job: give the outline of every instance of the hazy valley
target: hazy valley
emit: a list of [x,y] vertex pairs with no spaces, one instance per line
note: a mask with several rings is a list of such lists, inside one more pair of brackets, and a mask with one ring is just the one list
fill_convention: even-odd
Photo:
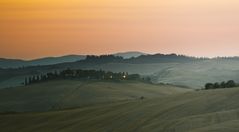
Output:
[[215,58],[211,59],[207,58],[196,58],[184,56],[178,56],[174,54],[169,55],[158,54],[154,55],[144,55],[133,58],[123,59],[125,58],[108,60],[106,59],[98,59],[98,61],[93,61],[79,58],[79,61],[73,62],[62,63],[58,64],[41,66],[32,66],[23,68],[5,69],[0,69],[0,88],[18,86],[23,82],[25,77],[41,73],[45,73],[50,72],[56,70],[60,70],[69,68],[74,69],[90,69],[110,71],[117,72],[126,72],[139,74],[143,76],[149,76],[153,83],[157,84],[161,83],[177,85],[194,88],[200,88],[204,87],[204,84],[208,82],[213,82],[229,80],[239,80],[239,57],[223,58]]
[[[99,132],[117,131],[138,132],[158,131],[167,132],[183,132],[228,131],[237,132],[239,129],[237,125],[239,121],[239,104],[237,104],[239,88],[224,88],[208,90],[204,90],[204,85],[208,82],[219,82],[229,80],[239,81],[239,61],[237,57],[227,58],[197,58],[171,54],[167,55],[159,54],[154,55],[141,55],[137,57],[127,58],[109,55],[97,56],[88,56],[84,59],[80,59],[77,61],[60,63],[51,65],[33,66],[27,66],[15,68],[0,68],[0,131],[9,132],[19,130],[26,132],[37,131],[41,132],[48,131],[61,131],[68,132],[72,131]],[[139,75],[141,78],[126,79],[132,75]],[[28,82],[28,77],[32,82]]]

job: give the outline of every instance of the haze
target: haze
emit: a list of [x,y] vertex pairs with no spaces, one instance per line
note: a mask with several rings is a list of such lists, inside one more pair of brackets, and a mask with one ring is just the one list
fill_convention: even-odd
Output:
[[56,56],[68,54],[102,54],[123,51],[140,51],[150,53],[173,53],[184,54],[194,56],[205,56],[209,57],[218,56],[239,56],[239,1],[235,0],[166,0],[99,0],[10,0],[0,0],[0,57],[29,59],[46,56]]

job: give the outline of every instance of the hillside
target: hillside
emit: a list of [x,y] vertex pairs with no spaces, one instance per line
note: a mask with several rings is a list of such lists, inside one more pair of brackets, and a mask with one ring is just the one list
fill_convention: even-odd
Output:
[[134,57],[138,57],[142,55],[146,55],[146,53],[139,52],[135,51],[132,51],[128,52],[123,52],[113,54],[116,56],[120,56],[124,58],[124,59],[128,59]]
[[25,77],[28,76],[50,72],[57,70],[61,70],[69,68],[74,69],[89,69],[102,70],[116,72],[127,72],[131,74],[140,74],[143,76],[150,76],[153,82],[157,84],[160,83],[166,83],[185,86],[193,88],[202,88],[206,83],[211,82],[218,82],[228,80],[235,80],[237,83],[239,80],[239,61],[238,57],[226,58],[216,58],[210,59],[196,58],[179,55],[172,54],[168,55],[157,54],[155,55],[142,55],[138,57],[129,59],[118,58],[114,59],[110,58],[105,59],[104,57],[98,59],[86,60],[81,61],[64,63],[52,65],[42,66],[36,66],[18,69],[0,69],[0,88],[19,86],[23,82]]
[[[64,55],[66,56],[55,57],[51,57],[39,58],[31,60],[14,59],[0,58],[0,68],[15,68],[24,67],[33,66],[37,66],[42,65],[40,66],[49,65],[59,64],[61,63],[74,62],[78,61],[83,60],[86,58],[86,55]],[[142,55],[146,55],[145,53],[137,52],[123,52],[119,53],[116,53],[112,55],[122,57],[125,59],[128,59],[134,57],[138,57]]]
[[129,100],[121,102],[91,106],[75,109],[71,109],[60,111],[56,111],[40,113],[5,114],[0,115],[0,127],[2,131],[10,131],[21,130],[26,132],[29,131],[58,131],[67,132],[80,130],[83,131],[89,131],[100,132],[104,131],[129,132],[135,131],[140,132],[159,132],[188,132],[186,131],[195,132],[219,131],[226,132],[235,132],[239,131],[238,125],[239,121],[239,102],[238,104],[239,96],[239,88],[234,88],[230,89],[225,89],[201,91],[194,91],[181,94],[175,94],[168,96],[151,98],[147,98],[143,100]]
[[60,80],[56,81],[53,81],[25,86],[12,88],[0,89],[0,112],[11,111],[23,112],[26,111],[43,111],[63,109],[70,108],[80,107],[105,103],[112,103],[118,101],[138,100],[142,97],[147,98],[162,97],[168,95],[189,91],[188,89],[180,88],[172,86],[164,85],[156,85],[135,81],[90,81],[68,80]]
[[31,60],[26,60],[14,59],[10,59],[0,58],[0,68],[13,68],[24,67],[31,66],[46,65],[50,65],[62,63],[71,62],[79,61],[80,60],[85,59],[85,56],[81,55],[66,55],[68,56],[54,57],[50,57],[42,58]]

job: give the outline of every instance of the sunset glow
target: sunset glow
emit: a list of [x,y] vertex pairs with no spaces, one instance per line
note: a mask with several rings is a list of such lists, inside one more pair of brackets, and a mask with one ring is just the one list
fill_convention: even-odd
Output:
[[97,0],[0,0],[0,58],[20,58],[29,59],[48,56],[59,56],[69,54],[102,54],[126,51],[140,51],[150,53],[173,53],[184,54],[194,56],[239,56],[239,0],[233,0],[165,0]]

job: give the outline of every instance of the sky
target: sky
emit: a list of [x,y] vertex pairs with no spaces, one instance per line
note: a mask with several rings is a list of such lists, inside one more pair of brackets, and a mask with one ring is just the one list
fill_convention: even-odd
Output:
[[174,53],[195,56],[204,56],[208,57],[221,56],[239,56],[239,0],[0,0],[0,58],[13,58],[30,59],[49,56],[60,56],[70,54],[106,54],[127,51],[139,51],[149,53]]

